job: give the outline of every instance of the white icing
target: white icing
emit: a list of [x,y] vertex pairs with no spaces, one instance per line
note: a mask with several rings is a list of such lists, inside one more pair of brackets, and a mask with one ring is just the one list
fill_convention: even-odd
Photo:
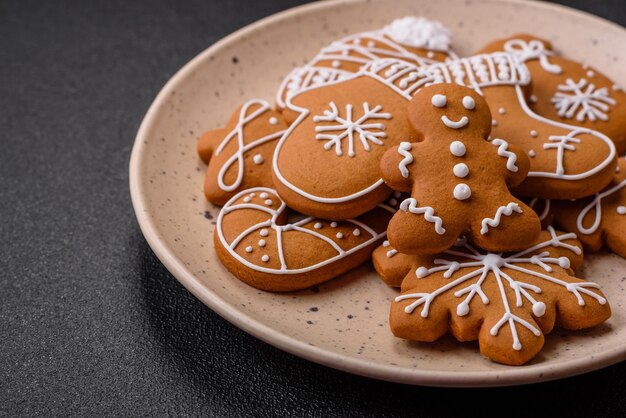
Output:
[[273,203],[271,199],[268,199],[264,201],[265,204],[269,206],[271,206]]
[[358,237],[359,235],[360,237],[361,233],[360,229],[354,229],[352,233],[353,235]]
[[258,245],[261,247],[265,247],[266,243],[267,242],[263,239],[262,239],[258,241]]
[[502,115],[506,114],[506,110],[503,108],[499,108],[498,113]]
[[337,60],[333,60],[331,64],[333,68],[339,68],[341,65],[341,63]]
[[498,124],[497,120],[493,119],[492,119],[491,123],[494,127],[498,125]]
[[264,262],[268,262],[270,258],[268,255],[263,255],[261,259]]
[[616,212],[621,215],[622,215],[626,214],[626,206],[621,205],[616,208]]
[[[583,294],[593,299],[600,304],[606,304],[606,299],[590,289],[599,289],[599,285],[591,282],[568,282],[559,278],[559,272],[554,272],[555,267],[568,268],[570,264],[569,257],[553,257],[554,248],[562,248],[578,256],[582,253],[579,247],[567,243],[566,240],[575,239],[576,235],[572,233],[558,235],[552,227],[548,227],[551,238],[525,250],[505,256],[501,254],[483,252],[461,239],[454,248],[443,252],[444,256],[437,258],[435,266],[430,268],[421,265],[415,272],[417,278],[424,279],[434,273],[443,272],[443,277],[447,279],[442,286],[428,292],[405,293],[395,298],[396,302],[407,300],[415,300],[404,308],[405,313],[412,314],[416,308],[423,305],[420,315],[424,318],[428,317],[431,304],[436,301],[439,296],[452,289],[456,289],[454,296],[461,299],[455,314],[462,316],[469,314],[472,302],[476,296],[485,306],[490,304],[489,298],[483,290],[483,284],[488,280],[495,280],[498,286],[502,303],[494,306],[501,306],[503,310],[501,318],[490,330],[490,335],[497,336],[503,325],[508,325],[512,340],[512,348],[518,351],[522,348],[518,332],[518,326],[522,326],[538,337],[542,334],[537,327],[513,312],[511,304],[518,308],[524,307],[525,302],[529,304],[533,315],[540,317],[546,313],[546,304],[537,299],[542,291],[538,284],[545,283],[560,286],[574,297],[581,307],[586,304]],[[458,287],[471,280],[472,284],[460,289]],[[445,255],[452,256],[452,260],[444,259]],[[532,283],[527,282],[526,277],[532,277]],[[540,267],[543,271],[536,271],[536,266]],[[507,284],[510,289],[508,292],[504,289]],[[459,277],[453,277],[460,271]]]
[[318,222],[314,224],[314,228],[317,229],[321,229],[323,227],[321,223]]
[[558,74],[562,73],[562,68],[558,65],[550,63],[548,57],[555,55],[552,51],[546,49],[543,43],[538,40],[532,40],[528,42],[518,39],[506,41],[504,45],[504,50],[509,53],[516,55],[522,63],[531,60],[539,59],[542,68],[546,71],[553,74]]
[[517,158],[516,154],[508,150],[508,146],[509,146],[508,142],[502,139],[497,138],[492,141],[491,144],[498,147],[497,154],[501,157],[507,158],[506,166],[508,170],[514,173],[518,171],[518,167],[515,165]]
[[390,245],[390,244],[388,240],[384,240],[386,241],[383,241],[383,247],[389,247]]
[[516,202],[512,202],[504,206],[500,206],[497,210],[494,218],[484,218],[481,223],[481,228],[480,232],[483,236],[489,231],[489,227],[493,228],[498,227],[501,221],[502,216],[512,216],[513,212],[518,213],[523,213],[521,208]]
[[332,228],[336,228],[338,226],[337,222],[331,222],[330,225]]
[[460,201],[468,199],[471,195],[471,188],[467,185],[463,183],[461,183],[456,185],[453,191],[453,195],[455,199],[460,200]]
[[447,99],[445,95],[439,94],[435,94],[431,99],[431,101],[432,105],[438,108],[440,108],[445,107],[447,103]]
[[587,77],[592,78],[595,76],[595,72],[591,70],[590,70],[586,72]]
[[[615,193],[626,187],[626,178],[614,186],[609,188],[601,193],[597,193],[592,201],[582,209],[577,218],[577,228],[579,232],[585,235],[589,235],[595,233],[600,226],[602,219],[602,199]],[[590,228],[585,228],[583,224],[585,218],[593,208],[595,210],[593,223]],[[619,207],[617,209],[618,214],[624,214],[620,212]]]
[[371,110],[367,102],[362,103],[363,111],[363,115],[355,120],[353,118],[353,106],[347,103],[346,107],[345,118],[339,115],[339,110],[333,101],[329,102],[330,110],[325,110],[323,115],[313,116],[313,121],[317,123],[322,122],[332,122],[335,124],[330,124],[318,125],[315,127],[316,139],[329,141],[324,144],[324,150],[329,150],[334,147],[337,156],[343,155],[342,142],[346,137],[348,141],[348,156],[353,157],[355,156],[354,146],[355,134],[358,134],[359,139],[365,151],[370,151],[370,142],[377,145],[383,145],[383,142],[378,138],[386,138],[385,125],[381,123],[374,123],[370,120],[377,119],[391,119],[392,115],[388,113],[381,113],[382,106],[378,105]]
[[246,252],[251,253],[253,251],[253,247],[251,246],[247,246],[245,249]]
[[435,53],[431,51],[429,51],[427,52],[427,56],[430,60],[431,59],[435,58]]
[[453,141],[450,145],[450,151],[454,156],[461,157],[465,155],[466,153],[466,148],[464,144],[460,141]]
[[538,135],[538,132],[535,130],[531,130],[530,133],[531,137],[535,137],[535,139]]
[[435,230],[437,234],[442,235],[447,231],[443,227],[442,219],[439,217],[434,215],[434,209],[431,207],[417,207],[417,203],[416,199],[412,198],[406,198],[400,205],[399,209],[405,212],[409,212],[414,214],[423,215],[426,221],[434,224]]
[[537,102],[538,100],[537,96],[535,95],[531,95],[529,101],[529,102],[533,104]]
[[[255,99],[247,102],[241,107],[237,123],[234,129],[225,136],[216,149],[214,155],[217,157],[234,138],[237,144],[237,151],[229,158],[228,158],[219,171],[217,178],[218,186],[223,190],[228,192],[236,190],[241,184],[243,180],[245,171],[245,163],[244,154],[252,149],[263,144],[277,139],[282,136],[285,131],[281,130],[257,139],[245,145],[244,133],[244,129],[246,125],[261,116],[266,112],[270,110],[270,106],[266,101]],[[230,184],[225,184],[224,179],[227,172],[235,163],[237,167],[237,175],[234,181]],[[253,106],[259,106],[256,110],[249,112]]]
[[463,107],[468,110],[472,110],[475,109],[475,100],[470,96],[464,96],[462,100]]
[[266,237],[270,234],[269,233],[267,229],[261,229],[260,234],[261,236]]
[[261,154],[255,154],[253,157],[253,162],[258,165],[262,164],[264,162],[264,158],[263,157]]
[[248,203],[252,200],[251,199],[249,196],[247,196],[243,198],[243,202]]
[[460,178],[464,178],[469,174],[469,170],[468,166],[464,163],[457,163],[453,168],[453,172],[455,176]]
[[269,123],[272,125],[277,125],[279,121],[278,122],[278,118],[277,118],[273,116],[269,118]]
[[386,252],[386,256],[389,258],[393,257],[394,255],[398,253],[399,252],[395,249],[392,249]]
[[339,232],[336,234],[336,238],[341,239],[343,239],[344,236],[343,233]]
[[571,78],[565,79],[565,84],[560,84],[557,91],[551,100],[557,110],[558,115],[570,119],[575,117],[578,122],[583,122],[587,119],[591,121],[595,121],[599,119],[606,122],[608,118],[607,112],[610,110],[610,106],[616,105],[616,101],[610,97],[607,87],[598,88],[592,83],[588,83],[586,79],[582,78],[578,82],[574,82]]
[[446,115],[442,115],[441,119],[445,126],[452,129],[460,129],[464,127],[469,123],[469,119],[467,116],[463,116],[460,120],[456,121],[453,121],[449,119]]
[[268,193],[264,193],[266,192],[262,193],[259,196],[260,198],[265,199],[269,197]]
[[411,144],[408,142],[401,142],[398,148],[398,153],[404,157],[399,164],[399,168],[400,172],[404,178],[409,178],[409,171],[407,165],[411,164],[414,160],[412,155],[410,152],[412,148]]
[[442,51],[449,51],[451,39],[451,34],[449,30],[439,22],[420,17],[407,16],[395,20],[384,28],[383,32],[392,39],[400,44],[418,48]]
[[528,154],[530,158],[534,158],[536,156],[536,152],[535,151],[531,149],[531,150],[528,151]]

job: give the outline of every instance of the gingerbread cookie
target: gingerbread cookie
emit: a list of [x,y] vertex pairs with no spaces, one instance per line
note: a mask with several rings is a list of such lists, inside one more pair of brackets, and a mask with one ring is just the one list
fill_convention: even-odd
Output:
[[527,65],[533,81],[533,95],[530,103],[533,110],[546,118],[560,121],[573,125],[593,129],[602,133],[613,140],[619,153],[626,153],[626,94],[623,89],[593,67],[560,56],[555,53],[550,42],[537,37],[525,34],[520,34],[492,42],[483,48],[480,52],[504,51],[513,54]]
[[598,325],[611,316],[610,306],[597,284],[575,278],[572,272],[582,264],[582,251],[574,233],[560,233],[550,228],[543,232],[533,245],[522,251],[508,254],[485,252],[460,239],[454,248],[436,256],[413,256],[414,260],[405,260],[410,270],[401,285],[401,294],[392,303],[389,322],[392,331],[397,337],[419,341],[435,341],[449,331],[459,341],[478,340],[481,353],[493,361],[511,365],[521,365],[533,358],[544,346],[544,337],[557,325],[566,329],[578,330]]
[[[286,98],[305,88],[347,78],[372,61],[381,58],[394,58],[409,62],[419,66],[457,56],[450,48],[451,35],[448,29],[439,23],[422,17],[404,17],[394,21],[380,30],[363,32],[340,39],[323,48],[313,59],[304,66],[293,70],[282,82],[276,96],[277,108],[283,110],[286,106]],[[290,123],[292,113],[287,112],[286,116]]]
[[437,253],[449,248],[462,235],[466,235],[479,246],[490,251],[510,251],[525,248],[538,237],[541,227],[537,215],[521,201],[511,195],[508,189],[516,186],[524,180],[529,167],[528,158],[500,138],[487,141],[491,128],[491,112],[485,100],[475,90],[455,84],[436,84],[422,89],[411,100],[408,111],[409,120],[424,140],[419,143],[404,142],[386,152],[381,161],[381,174],[386,184],[395,190],[411,193],[411,197],[403,201],[389,225],[388,231],[390,244],[403,254]]
[[527,178],[514,192],[520,196],[566,199],[583,197],[599,191],[610,182],[616,162],[616,151],[612,141],[602,133],[552,120],[538,115],[529,108],[525,98],[530,86],[530,78],[527,68],[515,56],[505,53],[493,53],[474,56],[418,68],[396,60],[382,60],[373,63],[368,69],[393,84],[395,88],[411,95],[426,85],[449,82],[471,87],[483,95],[492,110],[492,138],[503,138],[520,149],[530,157],[530,170]]
[[575,201],[562,201],[554,202],[555,222],[564,230],[576,233],[579,239],[589,251],[598,251],[605,245],[610,249],[626,259],[626,158],[620,158],[614,178],[610,185],[604,190],[588,198]]
[[550,199],[530,198],[521,199],[538,215],[541,222],[542,229],[547,229],[548,226],[552,226],[554,218],[554,213],[552,201]]
[[285,131],[287,126],[281,114],[271,109],[267,102],[259,99],[254,99],[246,102],[235,111],[225,128],[208,131],[198,140],[197,147],[199,156],[208,166],[204,186],[205,197],[211,202],[218,205],[222,205],[238,192],[251,187],[272,185],[271,174],[271,162],[276,142]]
[[327,281],[357,266],[367,260],[372,251],[385,237],[387,223],[396,209],[392,205],[398,202],[390,201],[357,218],[336,222],[307,217],[296,220],[289,218],[289,210],[273,189],[265,188],[254,188],[237,193],[222,209],[217,220],[214,238],[216,251],[224,266],[243,282],[260,289],[271,291],[290,291],[302,289]]

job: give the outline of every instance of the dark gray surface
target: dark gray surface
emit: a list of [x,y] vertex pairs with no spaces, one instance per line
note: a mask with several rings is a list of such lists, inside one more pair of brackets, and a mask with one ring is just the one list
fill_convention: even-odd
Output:
[[[187,61],[216,40],[257,19],[294,5],[299,1],[232,2],[116,1],[100,4],[94,1],[0,2],[0,415],[205,415],[426,416],[450,414],[485,415],[495,400],[504,400],[511,415],[542,414],[544,404],[562,416],[624,415],[626,401],[626,363],[576,378],[520,388],[457,390],[411,387],[371,380],[328,369],[282,352],[255,339],[227,323],[190,295],[162,266],[143,239],[133,214],[128,191],[127,166],[135,131],[153,98],[169,77]],[[564,1],[626,25],[626,8],[621,0],[601,2]]]

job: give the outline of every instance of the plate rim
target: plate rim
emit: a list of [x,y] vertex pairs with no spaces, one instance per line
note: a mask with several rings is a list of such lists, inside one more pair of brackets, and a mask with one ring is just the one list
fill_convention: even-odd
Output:
[[[147,133],[159,109],[169,96],[169,92],[195,70],[197,66],[217,51],[261,28],[288,19],[323,9],[331,9],[338,6],[364,3],[368,0],[328,0],[323,2],[300,5],[265,17],[241,28],[214,43],[191,59],[168,80],[156,96],[142,120],[134,141],[129,164],[129,183],[131,199],[135,214],[142,233],[152,250],[167,269],[182,285],[204,304],[233,325],[260,340],[288,353],[331,368],[371,378],[399,383],[440,387],[484,387],[507,386],[544,382],[578,375],[606,367],[626,359],[626,344],[622,347],[613,347],[595,354],[593,363],[586,357],[552,363],[514,367],[510,369],[487,371],[454,371],[411,369],[399,366],[375,364],[363,359],[314,346],[282,333],[230,305],[196,278],[159,235],[157,226],[151,217],[146,215],[149,206],[144,199],[145,195],[141,180],[142,158]],[[500,2],[544,9],[556,9],[560,12],[596,22],[623,33],[626,29],[615,23],[589,13],[558,4],[523,0],[492,0]]]

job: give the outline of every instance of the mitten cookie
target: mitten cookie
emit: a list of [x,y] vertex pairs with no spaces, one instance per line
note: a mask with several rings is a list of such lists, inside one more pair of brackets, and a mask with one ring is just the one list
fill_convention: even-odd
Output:
[[620,157],[617,171],[611,184],[603,191],[591,197],[575,201],[562,201],[554,202],[555,222],[564,230],[574,232],[586,248],[591,251],[598,251],[605,245],[620,256],[626,258],[626,159]]
[[216,251],[223,264],[239,279],[250,285],[263,290],[276,291],[289,291],[303,289],[326,281],[352,269],[368,259],[373,249],[384,239],[387,223],[396,209],[389,204],[383,204],[359,218],[335,222],[308,217],[295,220],[289,218],[289,210],[273,189],[265,188],[254,188],[238,193],[223,207],[217,219],[214,237]]
[[471,87],[483,95],[492,110],[492,138],[503,138],[520,149],[530,157],[530,170],[526,179],[515,191],[517,195],[547,198],[567,199],[584,197],[602,190],[611,180],[616,162],[616,151],[612,141],[602,133],[552,120],[538,115],[531,110],[526,102],[526,95],[529,90],[530,77],[527,68],[515,56],[505,53],[494,53],[447,61],[446,63],[411,69],[410,64],[393,60],[376,61],[368,68],[381,79],[406,94],[413,94],[422,87],[427,85],[450,82]]
[[281,114],[271,109],[267,102],[259,99],[254,99],[246,102],[235,111],[225,128],[208,131],[199,139],[197,146],[198,154],[203,161],[208,164],[204,187],[205,197],[211,202],[218,205],[222,205],[240,190],[258,186],[272,186],[271,173],[271,161],[277,139],[283,134],[287,126]]
[[626,94],[623,89],[596,69],[584,64],[573,61],[555,54],[549,41],[529,35],[520,34],[489,43],[480,52],[504,51],[513,54],[526,63],[533,81],[533,95],[530,101],[532,109],[539,114],[553,120],[559,120],[569,124],[597,130],[613,140],[620,154],[626,151]]
[[541,227],[537,215],[521,201],[511,195],[508,189],[522,183],[528,171],[529,163],[527,156],[518,153],[502,139],[487,140],[491,127],[491,114],[485,100],[472,89],[455,84],[436,84],[422,89],[411,100],[408,111],[409,120],[424,140],[419,143],[404,142],[386,152],[381,162],[381,174],[386,184],[396,191],[410,192],[411,197],[404,200],[389,225],[388,236],[391,245],[403,254],[437,253],[449,248],[462,235],[466,235],[479,246],[490,251],[507,251],[525,248],[538,237]]
[[[409,62],[419,66],[429,64],[436,61],[443,61],[448,58],[457,56],[450,49],[450,41],[451,35],[448,29],[439,23],[422,17],[414,17],[410,16],[395,20],[382,29],[354,34],[336,41],[325,47],[309,62],[303,67],[294,69],[283,81],[280,86],[276,98],[277,108],[283,110],[286,105],[286,97],[291,96],[301,89],[346,78],[357,72],[365,65],[378,58],[394,58]],[[289,116],[293,113],[287,112],[286,116],[291,123]]]
[[415,256],[412,265],[420,265],[417,269],[411,269],[402,283],[401,294],[392,303],[389,322],[392,331],[397,337],[420,341],[435,341],[449,331],[458,341],[470,341],[478,339],[481,353],[494,361],[511,365],[521,365],[533,358],[544,346],[544,335],[550,332],[555,325],[568,329],[576,330],[591,327],[601,323],[610,317],[611,311],[605,297],[597,284],[575,278],[572,271],[582,264],[582,251],[574,233],[563,234],[549,227],[530,248],[516,253],[500,254],[484,252],[461,239],[454,248],[434,257]]

